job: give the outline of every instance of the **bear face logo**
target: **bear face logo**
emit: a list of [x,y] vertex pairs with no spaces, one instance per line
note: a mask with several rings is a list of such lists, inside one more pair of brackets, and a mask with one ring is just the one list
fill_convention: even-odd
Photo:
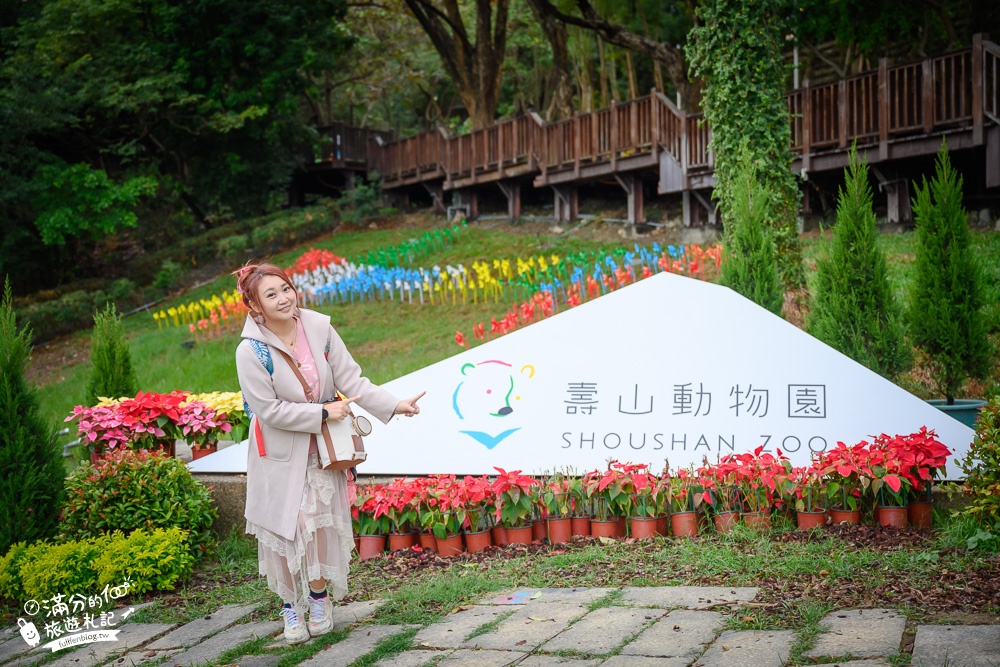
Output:
[[487,360],[477,364],[465,363],[460,370],[463,378],[457,385],[453,395],[453,408],[458,418],[473,428],[459,431],[491,450],[505,439],[520,429],[516,424],[519,416],[518,405],[521,397],[517,390],[517,381],[533,378],[535,370],[533,365],[523,365],[518,372],[510,363],[499,360]]

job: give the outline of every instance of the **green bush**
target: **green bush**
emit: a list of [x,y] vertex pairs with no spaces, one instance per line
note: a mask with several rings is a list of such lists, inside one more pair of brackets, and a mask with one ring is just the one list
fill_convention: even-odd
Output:
[[178,527],[188,532],[188,543],[195,558],[203,555],[212,544],[210,529],[217,516],[208,489],[194,478],[181,460],[146,450],[120,450],[111,453],[94,465],[85,462],[67,478],[67,500],[61,528],[66,538],[88,538],[118,530],[128,534],[135,530]]
[[86,399],[91,406],[96,405],[101,397],[117,398],[125,396],[134,396],[138,390],[138,384],[134,371],[129,347],[125,337],[124,326],[113,304],[109,304],[105,309],[94,316],[94,326],[91,338],[90,356],[92,367],[88,383]]
[[42,600],[58,594],[96,596],[107,586],[115,587],[130,579],[129,594],[139,594],[155,590],[171,590],[192,573],[194,560],[188,547],[186,531],[176,528],[150,531],[137,530],[127,537],[120,531],[98,537],[60,543],[39,542],[29,546],[18,542],[0,560],[0,596],[19,605],[29,599]]
[[357,227],[369,218],[376,214],[381,197],[380,183],[376,180],[366,183],[358,178],[355,182],[354,187],[344,192],[341,199],[342,219],[349,226]]
[[992,349],[986,334],[986,323],[983,313],[983,272],[971,250],[967,214],[962,203],[963,178],[951,167],[947,145],[944,140],[936,159],[935,177],[928,184],[926,176],[916,190],[912,205],[916,227],[917,241],[914,283],[909,311],[910,331],[914,344],[930,356],[933,380],[939,391],[951,405],[967,377],[983,378],[988,371]]
[[170,259],[166,259],[162,264],[153,282],[153,286],[165,290],[173,289],[184,272],[184,267],[180,264]]
[[43,539],[55,535],[64,489],[64,472],[59,451],[53,443],[53,428],[40,416],[38,391],[25,380],[24,374],[31,348],[31,332],[17,326],[10,283],[7,279],[0,305],[0,552],[5,551],[15,542]]
[[758,177],[758,172],[746,150],[740,158],[737,172],[731,183],[731,216],[725,221],[724,258],[721,268],[720,283],[730,288],[778,316],[782,315],[784,296],[779,278],[777,250],[768,221],[770,215],[769,194]]
[[218,256],[225,259],[231,259],[245,261],[247,255],[247,251],[251,243],[249,234],[236,234],[219,240],[216,245],[216,251]]
[[815,292],[808,324],[808,331],[822,341],[870,369],[890,379],[895,378],[909,367],[912,359],[905,337],[901,309],[890,287],[885,255],[878,246],[876,220],[873,208],[868,166],[852,145],[845,186],[839,192],[836,223],[832,245],[827,256],[818,260]]
[[141,305],[145,296],[142,290],[137,289],[136,284],[128,279],[120,279],[110,283],[103,289],[83,289],[65,293],[54,299],[29,303],[18,309],[17,314],[20,326],[29,326],[38,336],[36,342],[41,342],[82,329],[89,328],[93,322],[93,314],[102,309],[109,303],[115,303],[120,311]]
[[1000,398],[995,398],[981,409],[974,440],[966,457],[957,462],[965,476],[965,489],[969,497],[968,506],[956,512],[976,519],[979,527],[1000,536]]

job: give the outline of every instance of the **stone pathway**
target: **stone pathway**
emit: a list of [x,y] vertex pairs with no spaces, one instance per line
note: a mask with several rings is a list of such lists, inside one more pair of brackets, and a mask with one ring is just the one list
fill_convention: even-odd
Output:
[[[380,605],[378,601],[353,603],[335,608],[335,630],[349,630],[345,639],[327,646],[305,645],[315,649],[300,664],[310,667],[345,667],[372,652],[383,640],[408,632],[407,650],[377,662],[377,667],[632,667],[797,667],[790,656],[801,638],[796,630],[748,630],[731,627],[731,611],[753,601],[757,589],[710,587],[627,587],[618,589],[521,589],[485,598],[427,626],[380,625],[370,621]],[[280,620],[251,620],[258,605],[229,605],[208,616],[183,624],[121,623],[117,641],[95,643],[53,654],[42,647],[31,649],[15,629],[0,629],[0,667],[20,667],[45,661],[45,667],[162,667],[234,664],[243,667],[271,667],[290,651],[281,638]],[[833,611],[820,621],[820,632],[810,646],[797,654],[805,664],[832,663],[845,667],[889,667],[908,656],[912,667],[1000,667],[1000,625],[917,625],[911,656],[900,653],[907,618],[898,612],[881,608]],[[261,638],[273,638],[262,653],[220,663],[220,657]]]

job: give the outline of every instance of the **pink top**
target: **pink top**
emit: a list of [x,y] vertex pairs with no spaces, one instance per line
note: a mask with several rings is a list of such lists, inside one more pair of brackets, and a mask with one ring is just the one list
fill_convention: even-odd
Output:
[[[301,319],[296,316],[297,332],[296,344],[292,349],[292,355],[295,360],[302,375],[312,390],[314,397],[321,400],[320,394],[320,382],[319,371],[307,340]],[[310,454],[317,453],[316,440],[313,439],[310,446]]]

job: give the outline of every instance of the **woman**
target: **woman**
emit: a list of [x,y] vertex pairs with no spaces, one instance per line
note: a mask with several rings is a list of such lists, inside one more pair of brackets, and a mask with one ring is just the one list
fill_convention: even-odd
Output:
[[[283,600],[284,636],[289,643],[298,643],[333,629],[330,597],[339,601],[347,592],[347,573],[353,541],[348,494],[348,472],[318,468],[317,434],[321,433],[324,420],[344,420],[354,401],[386,424],[395,414],[410,416],[420,413],[416,402],[425,394],[401,401],[365,378],[326,315],[297,307],[297,292],[285,272],[274,264],[248,264],[236,272],[237,288],[250,312],[236,354],[237,373],[244,400],[260,426],[259,438],[252,427],[247,468],[246,532],[257,537],[260,573],[266,576],[269,588]],[[317,401],[310,401],[290,362],[294,363]],[[331,401],[338,391],[349,398]],[[308,624],[303,622],[308,609]]]

